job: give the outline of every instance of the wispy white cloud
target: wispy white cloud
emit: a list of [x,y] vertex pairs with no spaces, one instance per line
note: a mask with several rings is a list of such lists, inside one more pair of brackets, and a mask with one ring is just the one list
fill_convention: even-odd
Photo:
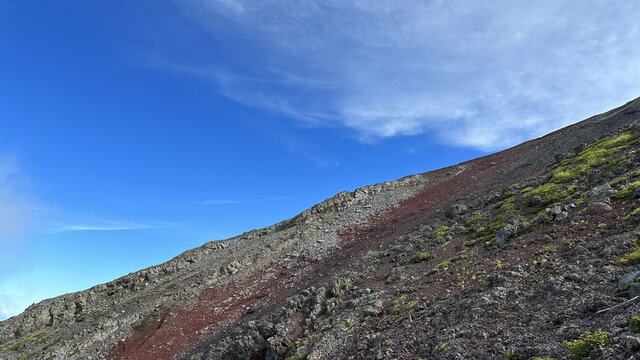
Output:
[[240,204],[248,204],[261,202],[274,201],[289,199],[293,198],[293,196],[280,196],[276,197],[266,198],[261,199],[247,200],[239,200],[217,199],[197,201],[195,204],[205,206],[217,205]]
[[138,230],[173,227],[178,224],[165,222],[151,222],[147,223],[120,221],[104,220],[63,220],[55,219],[47,222],[40,232],[45,233],[56,233],[78,231],[117,231]]
[[[549,131],[615,106],[640,95],[640,48],[636,44],[640,34],[640,25],[634,15],[640,11],[640,2],[597,1],[589,4],[566,0],[526,2],[499,1],[377,1],[305,0],[301,1],[199,0],[175,0],[185,18],[208,34],[211,48],[208,52],[206,44],[184,41],[198,50],[174,49],[177,54],[189,53],[191,57],[178,56],[165,49],[149,58],[154,65],[205,78],[212,82],[218,92],[241,103],[284,114],[307,126],[349,127],[364,142],[386,137],[427,133],[436,135],[449,143],[488,150],[503,147]],[[222,53],[240,52],[232,62],[222,60]]]
[[235,204],[242,203],[242,201],[234,200],[227,200],[221,199],[223,200],[205,200],[197,202],[198,205],[218,205]]
[[[104,219],[99,217],[77,216],[66,211],[60,210],[54,207],[46,206],[29,191],[29,179],[21,170],[18,157],[12,153],[0,153],[0,242],[8,242],[15,243],[28,233],[55,233],[75,231],[110,231],[141,230],[145,229],[174,227],[179,224],[162,221],[151,221],[145,222]],[[0,262],[0,271],[3,266]]]

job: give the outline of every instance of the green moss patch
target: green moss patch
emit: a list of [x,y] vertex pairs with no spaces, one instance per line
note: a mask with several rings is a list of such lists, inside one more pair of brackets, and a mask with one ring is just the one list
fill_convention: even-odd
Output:
[[592,333],[588,331],[584,333],[577,339],[570,341],[564,341],[563,344],[573,359],[583,359],[589,356],[590,352],[594,350],[606,346],[609,342],[611,335],[610,333],[600,329]]
[[533,196],[538,196],[541,198],[541,202],[536,208],[543,208],[549,205],[556,203],[562,203],[568,201],[571,197],[575,191],[576,187],[572,186],[565,189],[561,186],[555,183],[547,183],[541,185],[534,189],[529,192],[525,204],[529,204]]
[[444,269],[450,267],[453,262],[460,260],[460,258],[459,256],[455,256],[442,262],[435,267],[437,269]]
[[495,236],[497,231],[507,225],[507,215],[505,214],[499,209],[489,223],[485,226],[480,228],[475,232],[473,236],[479,240],[486,242],[491,242],[495,240]]
[[445,225],[437,229],[434,234],[433,237],[435,240],[439,240],[443,239],[450,234],[451,234],[451,228]]
[[403,294],[393,302],[389,312],[392,314],[401,314],[407,312],[411,310],[417,305],[417,301],[406,301],[406,295]]
[[286,360],[303,360],[307,359],[310,354],[310,352],[306,351],[308,352],[298,353],[292,356],[287,357]]
[[554,254],[558,251],[557,250],[556,246],[550,245],[548,246],[544,246],[539,252],[539,254],[545,255],[550,254]]
[[640,331],[640,314],[631,316],[629,321],[629,325],[630,329],[637,331]]
[[637,187],[640,186],[640,181],[636,181],[626,185],[620,190],[612,195],[611,198],[615,200],[622,200],[631,199],[633,196],[633,194]]
[[617,261],[621,264],[628,265],[634,265],[640,263],[640,238],[635,238],[633,242],[634,246],[634,249],[633,249]]
[[412,257],[411,262],[414,263],[418,263],[423,262],[428,260],[431,256],[429,253],[423,252],[418,252]]
[[481,214],[477,214],[475,215],[474,215],[466,221],[465,226],[465,233],[471,232],[477,230],[480,226],[485,220],[485,216]]
[[562,161],[552,173],[551,183],[566,183],[575,180],[584,181],[588,173],[592,170],[608,163],[616,167],[627,158],[620,160],[620,156],[612,159],[613,155],[633,145],[637,145],[640,141],[637,136],[630,132],[626,132],[616,137],[610,137],[599,141],[594,144],[587,147],[576,156]]

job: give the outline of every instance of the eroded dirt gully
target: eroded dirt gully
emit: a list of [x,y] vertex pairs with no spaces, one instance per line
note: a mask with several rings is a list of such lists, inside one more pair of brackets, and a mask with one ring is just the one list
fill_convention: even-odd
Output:
[[[443,211],[457,201],[473,193],[477,194],[493,185],[492,179],[504,174],[505,169],[510,167],[510,159],[519,159],[521,154],[531,150],[533,143],[529,142],[508,150],[429,173],[430,183],[421,192],[380,214],[374,216],[365,224],[352,227],[340,233],[341,243],[322,260],[313,262],[301,257],[294,259],[295,267],[291,269],[291,259],[274,263],[243,278],[234,278],[224,285],[202,292],[191,306],[174,305],[155,320],[133,330],[129,338],[117,345],[110,353],[110,358],[126,360],[157,360],[172,359],[195,345],[206,342],[230,327],[264,315],[270,310],[281,305],[286,298],[311,285],[326,280],[328,276],[338,273],[360,255],[370,249],[383,247],[393,240],[395,235],[409,229],[430,216],[443,216]],[[503,181],[515,181],[512,176],[503,177]],[[533,175],[528,172],[519,176],[526,177]]]

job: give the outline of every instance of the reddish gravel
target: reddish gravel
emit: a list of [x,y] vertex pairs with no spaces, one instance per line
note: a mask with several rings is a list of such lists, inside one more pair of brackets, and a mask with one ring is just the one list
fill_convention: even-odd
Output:
[[[401,202],[398,206],[371,218],[366,224],[350,228],[339,234],[345,240],[358,241],[361,236],[368,238],[387,236],[406,225],[412,224],[418,219],[422,220],[427,215],[439,217],[438,213],[445,211],[457,201],[472,193],[486,195],[481,193],[482,189],[488,189],[493,188],[492,180],[498,175],[502,175],[512,159],[517,159],[523,154],[528,152],[534,146],[534,142],[527,142],[517,147],[509,149],[499,153],[472,160],[462,164],[438,170],[428,173],[434,184],[428,185],[418,194]],[[509,179],[502,178],[501,180],[511,180],[511,183],[520,181],[524,178],[531,177],[534,173],[530,171],[525,174]],[[460,166],[466,167],[463,171],[453,176],[449,175]],[[545,166],[540,166],[538,171],[542,171]]]
[[[353,259],[369,249],[378,248],[389,243],[398,230],[411,226],[426,215],[437,216],[438,212],[445,210],[475,186],[485,186],[509,164],[509,159],[518,158],[519,153],[528,151],[531,143],[526,143],[516,148],[460,164],[466,168],[458,174],[451,175],[458,167],[450,167],[428,173],[433,185],[427,185],[419,194],[402,202],[396,207],[371,218],[366,224],[348,229],[339,235],[342,241],[339,247],[326,256],[325,261],[311,263],[300,258],[297,262],[297,276],[286,274],[283,264],[273,264],[266,268],[252,273],[243,278],[236,278],[223,286],[205,291],[190,305],[178,305],[168,310],[158,319],[136,329],[127,340],[118,344],[110,354],[112,359],[131,360],[170,360],[187,349],[214,337],[232,326],[259,316],[279,305],[282,301],[296,292],[312,284],[321,282],[329,275],[337,272]],[[249,306],[260,303],[259,309],[247,313]],[[285,285],[284,277],[294,280]],[[446,283],[437,286],[444,288]]]
[[175,355],[185,350],[187,346],[194,344],[203,339],[212,337],[232,325],[245,315],[249,306],[259,301],[266,306],[287,296],[293,290],[284,288],[280,275],[284,268],[276,263],[262,271],[257,271],[242,279],[236,279],[220,287],[203,292],[194,302],[192,306],[176,306],[168,311],[161,321],[149,324],[133,333],[131,337],[124,342],[119,344],[111,353],[111,357],[115,359],[132,360],[172,359]]

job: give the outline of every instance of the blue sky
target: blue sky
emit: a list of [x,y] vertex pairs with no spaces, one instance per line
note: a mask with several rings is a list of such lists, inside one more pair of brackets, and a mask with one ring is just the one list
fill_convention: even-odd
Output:
[[282,1],[202,0],[66,1],[0,0],[0,319],[16,314],[35,301],[98,284],[168,259],[189,248],[286,219],[340,191],[438,168],[508,147],[621,104],[640,95],[639,3],[598,0],[587,5],[577,1],[356,1],[321,0]]

